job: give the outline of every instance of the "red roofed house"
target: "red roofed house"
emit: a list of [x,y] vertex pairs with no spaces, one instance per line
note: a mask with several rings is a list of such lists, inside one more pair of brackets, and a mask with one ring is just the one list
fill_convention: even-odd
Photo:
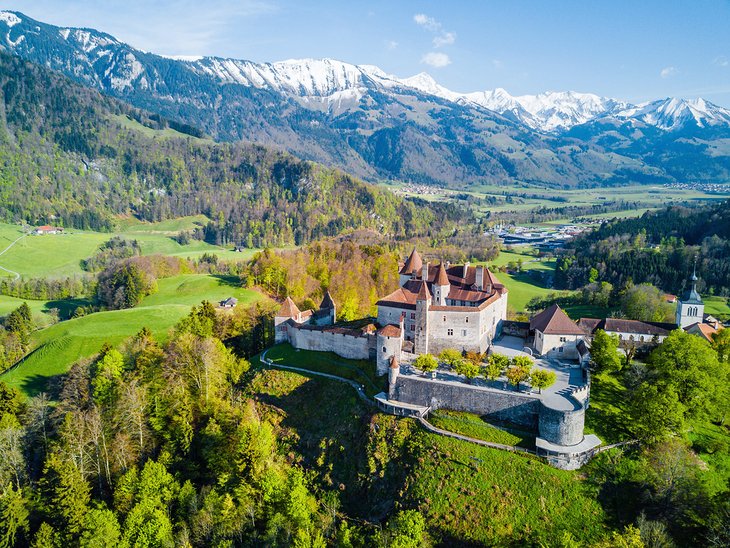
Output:
[[35,235],[55,234],[62,233],[64,228],[60,227],[55,227],[48,225],[42,225],[35,229]]
[[530,322],[530,332],[534,332],[534,341],[533,345],[537,354],[572,359],[581,359],[578,342],[586,339],[587,332],[571,320],[567,315],[557,304],[553,304],[532,318]]

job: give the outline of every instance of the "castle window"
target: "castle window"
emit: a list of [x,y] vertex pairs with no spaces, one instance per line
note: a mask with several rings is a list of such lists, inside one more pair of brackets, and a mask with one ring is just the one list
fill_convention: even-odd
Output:
[[413,323],[410,327],[411,332],[412,331],[415,331],[415,326]]
[[559,347],[558,351],[561,353],[562,353],[564,349],[562,348],[564,347]]
[[567,342],[567,337],[560,337],[560,342]]
[[447,321],[447,317],[445,316],[443,316],[443,322],[446,322]]
[[385,353],[387,352],[387,348],[384,346],[382,350],[384,354]]
[[466,317],[465,320],[466,323],[469,323],[469,317]]
[[462,330],[462,337],[466,337],[467,336],[467,332],[466,330]]
[[411,319],[415,319],[416,318],[416,314],[415,313],[411,313]]
[[447,335],[449,336],[453,336],[453,329],[448,329],[447,331]]

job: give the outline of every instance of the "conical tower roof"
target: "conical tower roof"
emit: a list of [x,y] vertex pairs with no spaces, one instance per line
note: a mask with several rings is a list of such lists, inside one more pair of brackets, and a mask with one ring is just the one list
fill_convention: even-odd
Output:
[[440,262],[439,268],[436,279],[436,285],[441,286],[445,286],[450,284],[446,270],[443,262]]
[[400,272],[400,274],[410,275],[415,272],[417,273],[422,269],[423,263],[422,259],[420,255],[414,247],[411,253]]
[[328,290],[325,294],[323,299],[320,305],[320,309],[322,310],[335,308],[335,304]]
[[390,364],[390,368],[393,369],[398,369],[399,367],[399,363],[395,355],[391,357]]
[[301,312],[291,298],[287,297],[276,315],[280,317],[294,318],[299,316]]
[[426,282],[425,281],[421,281],[419,291],[417,296],[417,300],[427,300],[431,298],[431,294],[430,293]]

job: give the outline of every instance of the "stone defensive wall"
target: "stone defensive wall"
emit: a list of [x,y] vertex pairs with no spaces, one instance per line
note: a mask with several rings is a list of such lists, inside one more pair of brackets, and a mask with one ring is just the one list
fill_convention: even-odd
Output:
[[536,432],[539,424],[540,401],[538,397],[526,394],[470,385],[458,382],[444,381],[411,375],[399,375],[389,399],[396,400],[430,408],[434,410],[439,408],[476,413],[494,421],[510,423]]
[[376,335],[365,333],[360,330],[335,327],[321,327],[309,325],[288,326],[288,338],[293,348],[326,352],[333,352],[346,359],[369,359],[374,357],[376,346]]
[[571,395],[557,395],[547,397],[466,384],[461,382],[445,381],[407,374],[399,374],[390,388],[389,399],[434,409],[441,408],[478,414],[489,420],[513,424],[534,432],[554,445],[571,446],[582,442],[586,406]]

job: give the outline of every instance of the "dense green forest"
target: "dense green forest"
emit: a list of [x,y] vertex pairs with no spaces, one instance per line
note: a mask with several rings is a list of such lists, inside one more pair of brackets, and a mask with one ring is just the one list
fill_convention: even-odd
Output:
[[[369,228],[387,235],[436,235],[458,217],[452,206],[409,202],[339,171],[297,159],[285,153],[250,144],[218,144],[199,138],[193,129],[171,123],[80,86],[51,71],[0,52],[0,214],[4,221],[38,224],[46,223],[99,230],[110,230],[114,214],[132,214],[143,220],[153,221],[203,213],[214,221],[193,236],[215,243],[260,247],[298,244],[357,228]],[[178,133],[160,132],[176,128]]]
[[648,212],[639,218],[613,221],[604,224],[599,228],[576,239],[558,260],[554,285],[559,288],[576,288],[598,281],[606,281],[620,288],[629,283],[650,283],[670,292],[677,293],[685,289],[696,259],[699,290],[705,294],[730,295],[730,201],[695,208],[672,207],[656,212]]

